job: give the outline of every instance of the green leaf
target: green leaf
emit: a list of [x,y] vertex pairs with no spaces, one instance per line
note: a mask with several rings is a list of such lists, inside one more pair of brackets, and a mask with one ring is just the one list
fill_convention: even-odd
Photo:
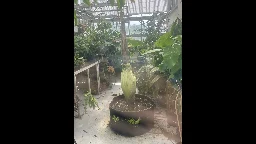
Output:
[[182,35],[179,35],[174,38],[175,39],[181,42],[182,40]]
[[[84,95],[85,97],[85,106],[87,106],[87,105],[91,108],[95,109],[96,106],[99,108],[98,104],[96,100],[90,92],[89,92]],[[85,108],[86,110],[86,107]]]
[[176,44],[172,44],[174,45],[172,46],[175,51],[176,51],[176,52],[178,56],[181,52],[181,45],[177,43],[174,43]]
[[163,47],[171,46],[174,42],[174,41],[171,37],[171,32],[168,32],[164,34],[155,42],[155,46],[158,47],[165,48]]
[[173,53],[168,52],[170,53],[165,53],[165,55],[163,55],[163,61],[168,63],[168,65],[174,66],[177,61],[178,63],[179,55],[173,52]]
[[74,0],[74,3],[77,4],[78,4],[78,0]]
[[173,74],[175,74],[181,67],[182,66],[178,63],[172,67],[171,72]]
[[150,54],[156,52],[162,51],[162,49],[152,49],[154,50],[150,50],[143,54],[141,55]]
[[174,78],[174,75],[172,73],[169,77],[169,79]]
[[162,62],[159,66],[159,70],[162,72],[164,72],[166,68],[166,65],[163,63]]
[[176,62],[172,60],[174,59],[167,59],[169,60],[164,60],[163,62],[166,66],[167,69],[171,69],[175,64]]
[[77,20],[76,11],[74,9],[74,16],[75,26],[77,26]]
[[133,46],[131,47],[142,46],[144,43],[142,41],[131,39],[127,39],[128,46],[129,45]]
[[117,4],[119,9],[121,9],[121,5],[120,1],[122,0],[117,0]]
[[90,0],[83,0],[83,2],[89,6],[91,5]]
[[135,121],[135,124],[139,124],[140,121],[140,117],[139,119]]

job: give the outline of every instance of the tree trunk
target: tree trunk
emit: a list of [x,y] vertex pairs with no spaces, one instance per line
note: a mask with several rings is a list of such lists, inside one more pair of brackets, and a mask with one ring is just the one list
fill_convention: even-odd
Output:
[[121,27],[121,31],[122,45],[122,50],[123,62],[125,65],[128,61],[127,50],[126,33],[125,28],[124,13],[123,8],[120,13]]

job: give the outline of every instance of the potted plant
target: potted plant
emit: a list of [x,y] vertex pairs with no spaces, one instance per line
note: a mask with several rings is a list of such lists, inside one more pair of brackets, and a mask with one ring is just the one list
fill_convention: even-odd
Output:
[[143,95],[138,94],[134,94],[136,93],[136,78],[132,71],[131,66],[130,64],[126,64],[125,67],[121,73],[121,87],[123,91],[123,94],[116,97],[114,97],[109,106],[110,112],[110,128],[115,132],[122,135],[127,136],[135,136],[144,134],[152,128],[154,124],[154,109],[155,105],[153,101],[148,97]]

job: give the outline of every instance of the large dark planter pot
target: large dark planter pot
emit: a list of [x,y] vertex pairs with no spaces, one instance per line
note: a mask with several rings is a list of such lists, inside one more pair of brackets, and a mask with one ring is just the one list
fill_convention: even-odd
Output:
[[[109,106],[110,112],[110,123],[109,125],[112,130],[117,133],[121,135],[131,137],[141,135],[149,131],[150,131],[150,129],[154,127],[154,111],[155,105],[153,101],[148,97],[142,95],[136,94],[135,97],[136,97],[135,101],[137,100],[141,100],[146,101],[152,105],[150,108],[142,110],[134,111],[127,111],[123,112],[118,110],[113,109],[113,107],[112,106],[122,99],[124,99],[124,96],[122,95],[115,97],[114,97]],[[135,125],[129,123],[127,120],[132,118],[136,120],[140,118],[140,120],[139,124],[135,124]],[[115,117],[119,117],[119,120],[115,122],[113,119],[114,115]]]

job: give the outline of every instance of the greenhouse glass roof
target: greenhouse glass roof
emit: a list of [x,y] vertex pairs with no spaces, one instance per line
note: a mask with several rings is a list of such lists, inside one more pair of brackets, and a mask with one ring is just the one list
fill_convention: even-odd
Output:
[[[155,12],[165,12],[169,10],[169,8],[170,2],[173,0],[135,0],[135,2],[134,3],[129,0],[126,0],[126,3],[124,9],[124,15],[127,17],[135,15],[147,14],[151,14]],[[75,5],[75,7],[77,10],[77,14],[79,18],[85,18],[86,20],[88,14],[95,17],[100,16],[104,18],[110,19],[113,18],[118,17],[118,15],[117,4],[116,4],[113,6],[112,7],[108,1],[109,0],[98,0],[98,2],[97,3],[93,3],[93,0],[91,0],[92,4],[93,5],[89,6],[80,1],[83,1],[81,0],[80,0],[79,5]]]
[[[177,6],[177,0],[133,0],[136,2],[131,2],[131,0],[125,0],[126,2],[124,8],[124,21],[126,24],[126,32],[127,36],[132,37],[143,37],[143,33],[134,32],[135,27],[138,28],[143,29],[143,26],[141,24],[142,21],[146,21],[151,20],[152,22],[152,16],[155,12],[157,15],[153,20],[157,21],[161,19],[166,19],[166,17],[171,10],[176,6]],[[110,22],[117,28],[118,24],[120,21],[120,14],[119,12],[117,3],[116,3],[112,6],[109,1],[110,0],[97,0],[97,3],[94,2],[94,0],[90,0],[91,4],[90,6],[86,5],[83,1],[84,0],[78,0],[78,4],[74,6],[78,20],[82,23],[86,21],[91,21],[89,22],[97,23],[100,18]],[[163,14],[159,15],[157,13],[161,13]]]

